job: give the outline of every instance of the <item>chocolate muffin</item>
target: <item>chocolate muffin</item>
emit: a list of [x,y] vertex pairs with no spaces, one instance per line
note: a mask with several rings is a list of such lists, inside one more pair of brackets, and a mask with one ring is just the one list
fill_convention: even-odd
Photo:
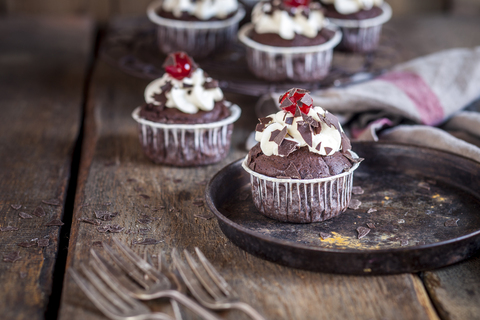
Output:
[[176,51],[185,51],[191,56],[197,59],[204,58],[225,48],[235,40],[235,35],[238,29],[238,24],[245,14],[244,9],[239,5],[237,0],[160,0],[154,2],[148,7],[147,12],[149,19],[157,25],[157,33],[158,45],[161,51],[166,54]]
[[132,115],[138,123],[140,141],[146,156],[156,163],[178,166],[195,166],[215,163],[225,158],[229,151],[231,135],[233,130],[233,122],[237,120],[240,115],[240,108],[224,100],[222,91],[218,86],[218,82],[207,75],[202,69],[198,68],[190,57],[185,52],[178,52],[168,56],[164,64],[166,72],[162,77],[150,83],[145,90],[145,104],[135,110]]
[[339,48],[355,52],[369,52],[374,50],[378,47],[382,26],[385,22],[389,20],[391,16],[391,9],[389,5],[382,0],[320,0],[326,10],[324,15],[341,28],[343,35]]
[[341,34],[335,26],[331,26],[324,18],[323,11],[319,3],[312,3],[308,0],[275,0],[258,3],[252,11],[252,23],[244,25],[239,32],[239,39],[247,48],[247,60],[250,70],[256,76],[271,81],[277,81],[289,79],[297,81],[309,81],[320,80],[328,74],[332,58],[333,48],[340,42]]
[[306,90],[298,89],[291,89],[280,98],[282,110],[277,113],[261,119],[256,128],[256,140],[260,142],[252,148],[243,163],[243,168],[251,174],[252,194],[257,209],[266,216],[280,221],[300,223],[318,222],[334,217],[347,209],[350,199],[354,171],[362,160],[351,150],[351,144],[336,117],[318,106],[313,106],[313,101]]

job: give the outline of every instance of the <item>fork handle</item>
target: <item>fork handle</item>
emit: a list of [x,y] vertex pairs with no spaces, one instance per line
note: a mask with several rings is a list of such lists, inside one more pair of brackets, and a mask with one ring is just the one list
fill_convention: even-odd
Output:
[[267,320],[251,306],[249,304],[239,301],[231,304],[231,308],[234,308],[238,310],[242,311],[252,318],[254,320]]
[[[203,318],[207,320],[223,320],[217,316],[206,309],[182,293],[178,291],[174,290],[165,290],[158,293],[154,298],[169,298],[174,300],[181,304]],[[258,319],[263,319],[262,317]]]

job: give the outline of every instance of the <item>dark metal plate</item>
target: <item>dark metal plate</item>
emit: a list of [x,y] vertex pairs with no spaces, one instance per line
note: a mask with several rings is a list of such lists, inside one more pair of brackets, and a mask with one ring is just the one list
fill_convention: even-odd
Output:
[[[245,58],[245,50],[242,45],[236,44],[226,51],[204,60],[198,61],[200,66],[214,78],[220,81],[219,84],[222,89],[232,92],[255,96],[277,91],[286,91],[293,87],[300,87],[310,90],[335,86],[342,86],[367,80],[382,73],[396,64],[400,62],[399,47],[394,31],[386,27],[383,31],[379,47],[374,53],[364,54],[345,53],[335,51],[331,70],[328,76],[321,81],[305,83],[285,82],[270,82],[256,78],[249,72]],[[162,76],[163,72],[162,64],[166,56],[160,52],[157,46],[155,26],[145,18],[127,19],[123,18],[112,23],[102,43],[101,57],[110,64],[133,76],[146,79],[155,79]]]
[[[251,197],[249,176],[241,167],[241,160],[234,162],[215,175],[207,186],[206,197],[208,205],[217,217],[220,228],[233,243],[250,253],[265,259],[287,266],[315,271],[348,274],[387,274],[413,272],[437,268],[455,263],[471,256],[480,249],[480,163],[455,155],[435,150],[403,145],[376,143],[353,143],[353,150],[366,159],[354,173],[354,186],[360,186],[365,192],[352,197],[363,202],[358,210],[349,209],[337,217],[320,223],[306,224],[295,224],[278,222],[265,217],[256,210]],[[367,223],[375,225],[365,237],[358,239],[357,227],[367,227]],[[320,232],[331,235],[325,239],[320,238]],[[378,211],[366,213],[372,208]]]

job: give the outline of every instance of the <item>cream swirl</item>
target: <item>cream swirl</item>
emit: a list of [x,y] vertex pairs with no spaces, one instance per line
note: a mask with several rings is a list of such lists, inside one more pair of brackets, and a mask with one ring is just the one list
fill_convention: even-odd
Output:
[[[294,116],[290,112],[283,110],[268,116],[266,118],[260,119],[261,123],[257,128],[255,135],[255,140],[259,142],[262,152],[266,155],[287,156],[288,154],[301,147],[307,146],[311,152],[321,155],[331,155],[340,150],[348,144],[343,144],[343,139],[348,140],[341,126],[336,118],[327,111],[317,106],[310,108],[308,114]],[[318,130],[310,130],[310,125],[306,120],[315,125],[320,126]],[[276,137],[285,134],[282,142]]]
[[210,111],[214,108],[215,102],[223,100],[223,92],[218,86],[213,88],[206,88],[205,84],[215,81],[212,78],[206,77],[202,69],[198,68],[190,76],[181,80],[174,79],[170,74],[166,73],[160,78],[155,80],[148,85],[145,90],[144,96],[147,103],[158,105],[161,104],[153,96],[162,94],[162,88],[170,82],[171,88],[165,92],[166,100],[165,106],[169,108],[176,108],[184,113],[193,114],[197,113],[199,110]]
[[213,18],[225,19],[228,16],[238,10],[238,0],[164,0],[162,4],[162,8],[164,11],[171,12],[175,17],[180,18],[184,12],[196,17],[201,20],[207,20]]
[[308,14],[305,14],[305,7],[302,6],[291,9],[292,16],[286,10],[281,10],[278,6],[272,7],[275,3],[275,0],[273,3],[265,2],[261,2],[256,5],[252,12],[252,21],[255,31],[260,34],[267,33],[273,33],[278,34],[282,39],[290,40],[294,38],[296,33],[309,38],[314,38],[323,27],[325,23],[324,15],[321,10],[311,5]]
[[336,10],[341,14],[345,15],[354,13],[358,12],[362,10],[370,10],[374,6],[380,6],[383,4],[383,0],[320,0],[326,4],[333,4]]

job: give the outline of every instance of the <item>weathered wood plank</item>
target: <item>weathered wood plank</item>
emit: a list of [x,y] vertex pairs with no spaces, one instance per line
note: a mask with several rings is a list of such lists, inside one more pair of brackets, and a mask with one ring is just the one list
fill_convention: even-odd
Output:
[[[172,248],[192,250],[197,245],[238,292],[243,299],[271,319],[407,319],[438,319],[418,276],[413,275],[400,275],[380,277],[356,277],[314,273],[283,267],[257,258],[240,250],[225,238],[214,219],[206,220],[197,216],[210,214],[207,208],[193,206],[193,200],[203,196],[204,188],[200,183],[210,178],[226,164],[245,155],[243,144],[248,134],[255,127],[254,99],[240,96],[228,95],[229,99],[241,105],[244,113],[236,124],[231,153],[227,159],[216,165],[198,168],[176,168],[156,165],[148,161],[141,151],[137,135],[136,123],[131,119],[130,114],[136,106],[143,102],[143,90],[148,82],[133,78],[100,63],[94,74],[88,111],[86,132],[91,134],[84,140],[84,154],[81,165],[80,182],[77,193],[67,269],[76,269],[83,263],[88,262],[89,251],[96,240],[110,241],[112,235],[99,233],[94,226],[76,221],[81,217],[94,218],[94,210],[107,210],[120,213],[112,222],[135,232],[146,227],[152,228],[146,235],[121,233],[113,235],[126,242],[147,237],[164,241],[154,246],[134,246],[138,252],[148,251],[152,253],[162,250],[169,253]],[[102,315],[85,296],[67,274],[65,280],[60,319],[103,319]],[[138,220],[143,213],[159,219],[147,225],[140,224]],[[248,319],[237,312],[222,313],[228,319]],[[163,306],[160,302],[153,302],[149,305],[157,309]],[[161,206],[166,207],[157,211],[151,210]]]
[[[92,26],[89,21],[80,19],[0,19],[0,114],[0,227],[13,226],[19,231],[0,232],[0,307],[2,319],[43,319],[52,289],[52,279],[58,248],[60,226],[45,226],[51,219],[62,219],[73,150],[78,135],[81,118],[83,84],[88,56],[90,52]],[[18,247],[16,243],[29,242],[34,238],[50,240],[47,247],[34,246],[29,248]],[[31,215],[37,207],[42,208],[46,216],[23,219],[18,214],[24,212]],[[11,263],[4,261],[4,255],[18,251],[21,260]],[[60,205],[49,205],[41,201],[53,199]],[[15,205],[22,205],[15,210]]]

